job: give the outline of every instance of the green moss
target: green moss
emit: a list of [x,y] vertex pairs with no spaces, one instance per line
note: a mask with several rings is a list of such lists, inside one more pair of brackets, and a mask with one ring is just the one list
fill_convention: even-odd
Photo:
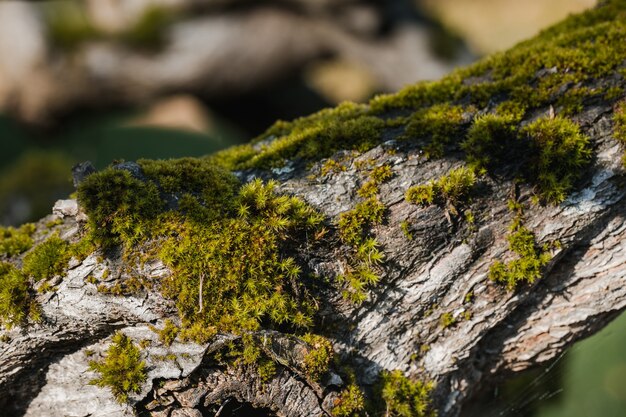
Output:
[[357,194],[361,197],[365,199],[371,198],[375,197],[379,190],[379,186],[385,182],[392,178],[393,174],[389,165],[384,165],[373,168],[370,172],[368,180],[357,190]]
[[321,176],[325,176],[331,173],[336,173],[346,171],[346,166],[339,161],[331,158],[326,160],[322,166],[321,165],[320,174]]
[[364,151],[372,148],[378,144],[385,124],[384,120],[368,114],[368,107],[351,103],[343,103],[336,108],[323,110],[310,116],[301,118],[291,122],[279,121],[253,143],[230,149],[218,153],[211,159],[216,163],[228,169],[267,168],[283,166],[286,160],[297,159],[308,161],[315,161],[332,155],[340,149]]
[[35,224],[26,224],[17,229],[12,227],[5,228],[0,226],[0,256],[3,255],[10,257],[21,254],[31,248],[33,244],[32,236],[36,229]]
[[84,204],[92,226],[92,237],[99,245],[109,245],[112,241],[124,243],[127,251],[132,251],[136,242],[158,241],[159,245],[150,245],[146,250],[154,256],[161,258],[174,274],[160,284],[164,296],[175,300],[182,320],[181,338],[204,341],[218,331],[235,332],[258,329],[261,325],[305,328],[311,325],[315,304],[301,281],[301,271],[295,260],[288,256],[289,247],[309,235],[313,236],[323,218],[298,198],[276,194],[274,181],[265,184],[258,180],[241,186],[234,176],[206,160],[188,158],[171,161],[138,161],[145,179],[135,179],[127,172],[110,168],[90,176],[79,188],[79,203]]
[[333,349],[329,340],[322,336],[309,333],[301,337],[311,348],[304,357],[304,370],[310,378],[317,381],[328,371],[330,363],[333,357]]
[[108,168],[96,175],[89,175],[78,189],[78,200],[89,217],[89,225],[94,240],[104,247],[108,247],[124,241],[131,245],[146,237],[146,231],[149,227],[149,222],[154,220],[163,206],[157,186],[152,182],[145,182],[135,178],[128,171],[114,168]]
[[431,402],[430,395],[434,385],[429,382],[415,381],[409,380],[401,371],[385,371],[381,372],[379,387],[381,397],[385,404],[385,410],[380,410],[381,414],[391,417],[421,417],[434,416],[435,412],[431,408]]
[[441,315],[440,320],[440,324],[443,329],[453,326],[456,322],[456,320],[452,314],[453,313],[447,312]]
[[266,358],[259,360],[258,369],[259,376],[264,383],[268,383],[270,381],[276,376],[277,370],[275,362]]
[[625,93],[624,88],[615,86],[614,87],[610,87],[605,89],[604,94],[604,100],[610,101],[614,101],[623,97]]
[[310,299],[295,296],[303,293],[298,278],[301,272],[294,259],[281,254],[281,248],[294,236],[293,232],[316,228],[322,218],[297,198],[279,195],[274,192],[275,183],[264,184],[258,180],[242,186],[235,201],[237,206],[236,216],[223,218],[211,224],[184,221],[176,225],[176,234],[164,242],[159,256],[174,270],[174,278],[164,283],[164,294],[175,299],[184,322],[202,320],[208,328],[215,327],[221,331],[258,330],[262,319],[277,325],[288,324],[297,327],[306,327],[311,324],[313,305]]
[[511,232],[507,238],[509,245],[509,249],[517,255],[517,258],[506,263],[498,261],[491,265],[489,272],[489,279],[497,283],[504,284],[508,290],[513,291],[522,283],[532,284],[542,276],[542,268],[548,264],[552,256],[549,245],[538,246],[534,235],[530,230],[523,226],[523,218],[521,212],[521,208],[513,204],[513,208],[517,209],[518,213],[511,227]]
[[[277,167],[292,159],[312,161],[331,156],[338,150],[368,150],[390,135],[423,141],[425,154],[431,158],[455,153],[461,148],[465,151],[469,165],[493,174],[509,174],[514,177],[522,177],[537,187],[537,192],[545,202],[560,202],[573,187],[576,175],[589,160],[587,146],[571,149],[570,142],[584,143],[579,133],[565,123],[565,119],[558,117],[540,127],[544,130],[554,129],[556,148],[547,142],[527,135],[539,123],[523,129],[526,115],[544,112],[552,106],[560,116],[579,113],[587,103],[604,94],[597,82],[616,72],[621,73],[626,46],[622,40],[626,34],[626,3],[615,0],[606,2],[582,14],[571,17],[536,37],[505,52],[492,55],[471,66],[457,70],[440,81],[419,83],[397,93],[376,97],[366,106],[347,103],[292,122],[278,122],[254,143],[225,151],[213,157],[214,161],[230,169],[263,168]],[[550,160],[557,174],[546,173],[545,159],[556,150],[562,153],[562,165],[555,163],[558,158]],[[464,139],[469,117],[479,113]],[[621,86],[611,85],[613,96]],[[366,188],[364,194],[374,193]]]
[[35,281],[52,278],[54,276],[63,274],[70,257],[69,244],[61,238],[55,233],[42,243],[37,246],[25,256],[23,266],[23,271],[27,276],[31,276]]
[[365,408],[365,401],[363,393],[356,384],[353,383],[348,385],[345,389],[341,391],[339,397],[335,400],[332,412],[333,417],[357,417],[361,415]]
[[413,240],[413,235],[411,231],[410,224],[407,220],[403,220],[400,225],[402,232],[406,239],[410,241]]
[[559,116],[555,117],[540,118],[518,130],[516,118],[510,115],[501,116],[489,114],[476,119],[469,131],[466,141],[460,146],[466,151],[468,163],[482,172],[492,171],[499,166],[510,164],[516,175],[524,177],[536,186],[538,194],[544,201],[555,204],[562,202],[573,188],[576,181],[590,161],[591,153],[589,138],[581,134],[579,126],[569,120]]
[[[501,165],[509,158],[510,153],[516,149],[515,144],[515,139],[517,134],[516,127],[518,120],[515,116],[508,113],[504,115],[494,114],[489,114],[477,117],[469,130],[465,141],[461,144],[461,148],[466,152],[466,158],[470,166],[483,172],[491,170]],[[519,158],[520,153],[516,152]]]
[[70,245],[68,251],[71,257],[75,258],[81,262],[83,261],[97,249],[95,244],[90,236],[86,236],[77,242]]
[[404,137],[411,139],[422,139],[427,140],[424,149],[426,158],[437,158],[442,157],[445,153],[446,147],[451,141],[451,140],[460,136],[462,125],[464,121],[464,114],[466,111],[463,107],[450,105],[448,102],[441,104],[436,104],[430,107],[421,109],[414,113],[410,118],[406,128]]
[[435,203],[445,205],[448,210],[454,215],[458,215],[458,208],[467,204],[467,201],[477,181],[476,175],[473,170],[465,167],[461,167],[452,170],[447,174],[435,181],[431,181],[429,184],[410,187],[405,194],[405,199],[411,203],[423,205],[429,205]]
[[0,262],[0,324],[6,328],[10,328],[16,325],[23,325],[29,317],[36,321],[39,319],[40,311],[38,306],[31,296],[28,281],[25,275],[11,264]]
[[170,346],[174,342],[180,331],[180,330],[170,319],[166,319],[164,323],[164,327],[160,330],[153,327],[150,328],[157,333],[161,342],[166,346]]
[[541,118],[531,123],[522,129],[521,133],[530,143],[530,163],[527,168],[528,176],[538,186],[541,197],[551,203],[561,203],[573,188],[576,181],[581,175],[583,168],[589,164],[591,157],[591,150],[589,138],[581,134],[579,126],[569,120],[557,116],[553,118]]
[[90,384],[99,386],[109,388],[118,402],[123,403],[128,400],[128,394],[133,393],[140,393],[142,384],[147,380],[145,362],[141,360],[141,353],[129,337],[118,331],[113,337],[112,342],[107,351],[102,361],[89,361],[89,368],[100,374],[100,376],[90,381]]

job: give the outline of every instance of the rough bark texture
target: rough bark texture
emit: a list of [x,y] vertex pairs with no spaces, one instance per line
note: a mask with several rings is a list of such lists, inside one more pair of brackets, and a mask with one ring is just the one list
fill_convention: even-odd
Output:
[[[370,289],[368,301],[357,307],[334,292],[326,293],[318,315],[319,326],[330,339],[341,360],[354,366],[358,383],[367,388],[375,383],[381,369],[402,370],[407,376],[436,381],[432,404],[440,417],[458,416],[465,402],[484,385],[555,358],[575,341],[596,331],[626,308],[626,244],[624,168],[620,161],[623,149],[613,136],[613,105],[593,99],[573,119],[591,139],[595,158],[576,188],[561,205],[530,205],[531,187],[514,183],[512,179],[483,177],[470,205],[478,222],[475,230],[449,216],[445,209],[435,205],[425,208],[405,202],[404,193],[409,186],[440,177],[462,163],[454,153],[441,159],[426,159],[416,144],[394,141],[393,131],[386,142],[354,158],[346,170],[311,179],[307,168],[295,163],[271,172],[239,172],[244,181],[258,174],[280,181],[280,190],[301,197],[331,219],[353,207],[362,178],[361,163],[390,164],[394,177],[380,187],[379,197],[388,209],[385,222],[373,230],[386,255],[381,282]],[[87,369],[86,349],[101,353],[117,328],[136,340],[155,337],[145,323],[157,323],[175,312],[170,302],[153,293],[125,297],[97,293],[95,285],[85,281],[86,276],[114,280],[123,274],[124,258],[114,254],[97,253],[69,267],[56,292],[37,296],[44,312],[44,322],[7,331],[0,345],[0,405],[11,415],[42,416],[78,415],[83,416],[125,415],[182,416],[219,415],[221,407],[235,401],[270,410],[278,416],[328,416],[344,382],[333,369],[321,383],[310,380],[300,369],[307,346],[293,336],[264,331],[253,334],[267,355],[278,363],[278,374],[264,383],[253,369],[220,367],[211,355],[237,336],[220,335],[204,346],[176,342],[168,349],[157,343],[144,352],[150,371],[142,393],[131,396],[130,406],[116,404],[110,392],[87,384],[95,375]],[[494,260],[511,258],[506,237],[514,216],[505,203],[515,193],[525,207],[525,226],[534,232],[539,244],[557,240],[562,243],[537,283],[510,292],[487,280],[488,271]],[[310,270],[331,278],[341,272],[347,248],[331,237],[326,246],[300,255]],[[57,228],[65,239],[79,232],[84,216],[71,200],[57,204],[53,216],[64,220]],[[145,277],[167,277],[168,269],[155,262],[134,270]],[[401,232],[401,222],[409,219],[413,236],[409,241]],[[440,317],[449,313],[457,323],[444,329]],[[538,109],[534,117],[548,115],[552,109]],[[174,353],[175,360],[157,359],[166,353]],[[106,268],[114,272],[108,277],[102,277]],[[473,293],[473,301],[467,302],[467,293]],[[51,217],[38,224],[41,230]]]

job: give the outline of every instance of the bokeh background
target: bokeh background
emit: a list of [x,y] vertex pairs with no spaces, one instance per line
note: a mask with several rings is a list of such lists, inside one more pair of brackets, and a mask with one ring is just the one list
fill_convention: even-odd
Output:
[[[98,167],[123,159],[199,156],[254,138],[277,119],[291,119],[346,100],[363,101],[378,93],[393,91],[420,80],[437,79],[459,65],[466,65],[484,55],[507,48],[569,15],[593,6],[596,0],[264,0],[75,0],[29,2],[0,0],[0,225],[17,225],[46,215],[55,200],[71,194],[70,167],[79,161],[90,160]],[[602,332],[577,344],[554,363],[488,388],[464,412],[465,416],[599,417],[626,417],[626,315],[622,315]]]

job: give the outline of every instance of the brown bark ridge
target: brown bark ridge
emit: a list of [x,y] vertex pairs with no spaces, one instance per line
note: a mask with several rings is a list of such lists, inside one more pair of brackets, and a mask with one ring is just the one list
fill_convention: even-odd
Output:
[[[458,417],[464,405],[479,389],[510,375],[550,361],[579,339],[595,332],[626,308],[626,243],[624,168],[620,159],[624,149],[614,137],[614,103],[596,98],[583,101],[582,109],[571,118],[591,140],[594,156],[572,193],[559,205],[532,204],[533,188],[508,176],[482,176],[469,204],[476,219],[474,228],[450,213],[451,209],[436,205],[423,207],[405,202],[406,188],[438,178],[462,164],[458,151],[442,158],[425,158],[418,144],[398,141],[392,129],[383,142],[364,153],[349,156],[345,169],[312,178],[305,164],[289,164],[280,170],[238,172],[244,181],[257,175],[278,179],[280,191],[300,197],[331,219],[354,207],[363,177],[360,166],[388,164],[394,176],[380,186],[378,197],[387,208],[385,221],[371,230],[386,254],[379,284],[369,288],[367,300],[358,306],[341,298],[340,292],[327,291],[317,314],[318,327],[331,341],[340,363],[351,365],[359,385],[369,393],[381,370],[401,370],[410,378],[435,381],[431,404],[440,417]],[[5,414],[31,416],[187,416],[220,415],[231,405],[256,407],[276,416],[329,416],[346,381],[337,365],[320,381],[312,381],[301,369],[308,346],[295,336],[265,329],[251,335],[277,365],[277,373],[267,382],[251,367],[222,367],[214,355],[241,336],[223,334],[202,345],[175,341],[169,348],[162,345],[149,327],[176,313],[172,302],[151,291],[129,296],[102,294],[86,278],[91,275],[102,281],[118,279],[129,265],[121,253],[98,251],[79,263],[71,261],[55,292],[36,295],[42,307],[42,322],[2,331],[0,346],[0,403]],[[152,340],[143,351],[149,375],[139,394],[131,394],[129,403],[120,406],[109,391],[87,383],[96,376],[88,367],[87,353],[98,355],[106,349],[115,330],[120,330],[135,341]],[[489,267],[496,261],[512,259],[507,236],[516,215],[506,204],[511,197],[524,206],[525,227],[533,232],[539,244],[560,241],[539,280],[510,292],[488,280]],[[347,247],[331,237],[326,246],[299,254],[309,270],[331,278],[342,272]],[[51,219],[63,219],[57,229],[62,239],[70,239],[82,230],[85,218],[73,200],[57,203],[54,214],[37,224],[40,232]],[[135,274],[154,279],[168,277],[169,269],[157,261],[141,266],[131,265]],[[623,79],[612,74],[594,81],[596,88],[615,84],[623,90]],[[550,105],[537,108],[530,117],[551,117],[555,111]],[[405,220],[410,220],[412,239],[408,239],[401,231]],[[454,320],[454,325],[442,326],[442,316]],[[21,257],[10,260],[19,266]]]

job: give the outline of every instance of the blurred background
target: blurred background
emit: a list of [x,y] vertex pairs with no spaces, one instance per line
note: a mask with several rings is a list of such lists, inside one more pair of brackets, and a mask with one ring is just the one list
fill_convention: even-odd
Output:
[[[79,161],[90,160],[99,168],[119,159],[160,158],[203,155],[253,138],[278,119],[291,119],[346,100],[365,101],[377,93],[395,91],[418,80],[436,79],[491,52],[505,49],[569,15],[595,5],[595,0],[268,0],[118,0],[0,1],[0,225],[17,225],[47,215],[54,201],[71,193],[70,167]],[[465,416],[520,416],[549,417],[626,416],[626,315],[615,321],[603,332],[575,346],[557,362],[488,391]]]

